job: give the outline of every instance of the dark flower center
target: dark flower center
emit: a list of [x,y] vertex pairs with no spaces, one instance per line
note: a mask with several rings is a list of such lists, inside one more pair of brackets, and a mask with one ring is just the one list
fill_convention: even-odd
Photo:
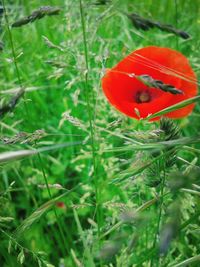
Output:
[[147,103],[151,101],[151,95],[149,91],[138,91],[136,94],[135,99],[136,103]]

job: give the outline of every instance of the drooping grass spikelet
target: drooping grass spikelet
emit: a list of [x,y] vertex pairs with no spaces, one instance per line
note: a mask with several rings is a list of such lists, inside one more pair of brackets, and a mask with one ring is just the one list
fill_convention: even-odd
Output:
[[34,143],[44,137],[46,134],[44,130],[39,129],[39,130],[34,131],[33,133],[21,132],[20,132],[15,135],[11,137],[3,136],[1,137],[0,135],[0,141],[1,141],[5,144],[14,144],[18,143],[23,144],[29,144]]
[[34,11],[28,16],[22,18],[18,20],[12,24],[12,27],[20,27],[29,23],[31,23],[46,16],[58,15],[60,13],[61,9],[58,7],[47,6],[43,6],[38,9]]
[[46,45],[50,48],[56,49],[61,51],[62,53],[64,50],[61,46],[57,45],[56,45],[52,42],[45,36],[43,36],[44,41]]
[[190,38],[190,35],[186,32],[179,29],[177,29],[171,25],[163,24],[159,22],[144,18],[139,15],[135,13],[130,13],[132,14],[127,14],[128,19],[129,18],[136,29],[140,29],[146,31],[147,31],[153,28],[157,28],[161,30],[162,31],[172,33],[184,39],[186,39]]
[[62,114],[62,119],[60,120],[59,127],[61,127],[63,125],[64,121],[68,121],[75,126],[85,131],[87,131],[87,125],[86,125],[79,119],[75,117],[74,118],[71,114],[70,115],[71,111],[67,111]]
[[21,98],[24,94],[24,89],[20,89],[22,90],[18,91],[18,93],[11,98],[10,101],[1,107],[0,108],[0,118],[4,117],[4,115],[13,110]]
[[150,76],[145,74],[143,75],[138,75],[135,77],[149,87],[151,87],[159,89],[165,92],[168,92],[172,94],[183,94],[182,90],[178,89],[173,86],[169,84],[164,84],[162,81],[154,79]]

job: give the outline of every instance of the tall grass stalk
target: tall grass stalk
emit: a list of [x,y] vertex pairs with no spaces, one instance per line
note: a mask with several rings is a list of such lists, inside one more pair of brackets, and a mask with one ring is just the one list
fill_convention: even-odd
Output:
[[[160,227],[162,219],[163,206],[164,202],[164,192],[166,176],[165,167],[165,163],[163,159],[163,165],[162,163],[163,171],[163,175],[160,190],[160,194],[159,198],[160,200],[160,204],[158,213],[158,217],[156,227],[155,234],[153,242],[153,247],[152,245],[153,250],[155,247],[156,257],[151,258],[151,262],[150,266],[153,267],[154,259],[156,262],[156,266],[159,266],[159,243]],[[160,168],[160,174],[162,170]],[[156,258],[156,261],[155,259]]]
[[[62,252],[63,252],[63,256],[65,256],[66,255],[63,249],[63,248],[64,247],[66,251],[69,254],[67,255],[71,255],[70,252],[69,248],[67,244],[66,237],[64,234],[64,232],[60,223],[57,212],[55,206],[53,206],[53,209],[55,216],[58,227],[60,233],[61,239],[63,243],[63,247],[61,246]],[[46,190],[47,189],[50,200],[52,199],[52,195],[50,190],[47,178],[45,172],[42,159],[39,153],[38,154],[38,159],[44,180],[46,186]]]
[[[85,94],[87,105],[87,110],[89,118],[90,131],[91,139],[92,159],[93,165],[93,176],[95,189],[96,207],[97,218],[98,232],[98,236],[100,239],[100,216],[99,197],[99,192],[97,178],[97,171],[96,156],[95,149],[96,151],[95,144],[95,129],[93,123],[92,109],[90,103],[89,85],[88,82],[89,67],[88,54],[88,50],[86,34],[85,20],[83,4],[82,5],[82,0],[79,0],[80,13],[81,17],[81,22],[83,38],[84,47],[85,63],[86,68],[85,77]],[[93,98],[93,105],[94,103],[94,96]],[[92,94],[93,96],[93,91]]]

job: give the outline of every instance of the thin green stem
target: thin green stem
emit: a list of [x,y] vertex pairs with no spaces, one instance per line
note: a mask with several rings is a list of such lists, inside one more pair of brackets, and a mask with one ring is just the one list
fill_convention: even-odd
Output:
[[38,255],[38,254],[33,251],[31,251],[31,250],[27,248],[22,246],[22,245],[18,243],[16,239],[10,235],[2,229],[0,227],[0,232],[3,234],[11,241],[15,244],[15,247],[17,247],[22,250],[26,251],[26,253],[28,253],[32,255],[33,257],[34,258],[40,261],[42,261],[42,260]]
[[[152,247],[156,249],[157,255],[158,253],[158,246],[157,241],[158,243],[158,238],[160,230],[160,226],[161,222],[163,209],[164,195],[165,180],[166,178],[165,171],[165,167],[163,168],[164,172],[161,185],[160,192],[160,207],[158,217],[156,228],[153,244],[153,246]],[[158,254],[156,258],[157,260],[156,266],[159,266],[159,256]],[[154,263],[154,257],[151,258],[151,262],[150,266],[152,267]]]
[[[178,5],[177,0],[173,0],[175,1],[175,13],[176,27],[178,30]],[[176,45],[177,51],[179,48],[179,38],[180,37],[176,36]]]
[[[97,214],[98,234],[99,238],[100,236],[100,216],[99,203],[99,199],[98,195],[99,195],[98,189],[98,185],[96,177],[97,167],[96,163],[95,146],[95,134],[93,125],[93,121],[91,109],[90,104],[89,89],[88,78],[89,66],[88,55],[88,51],[87,42],[85,25],[84,12],[82,2],[82,0],[79,0],[80,11],[81,19],[82,30],[84,47],[85,63],[86,67],[85,78],[85,94],[87,105],[87,110],[89,118],[90,133],[91,137],[92,157],[94,173],[93,178],[94,178],[95,194],[97,209]],[[93,96],[93,101],[94,99],[94,94]]]
[[[62,227],[61,227],[57,212],[55,208],[55,206],[53,206],[53,209],[55,216],[59,231],[60,231],[60,235],[64,246],[68,254],[70,255],[69,247],[68,246],[66,242],[66,240]],[[47,179],[46,174],[44,170],[42,159],[40,155],[41,154],[38,154],[38,158],[40,166],[43,176],[44,180],[49,196],[50,199],[52,199],[52,195],[50,189]],[[65,256],[64,250],[63,252],[63,256]]]

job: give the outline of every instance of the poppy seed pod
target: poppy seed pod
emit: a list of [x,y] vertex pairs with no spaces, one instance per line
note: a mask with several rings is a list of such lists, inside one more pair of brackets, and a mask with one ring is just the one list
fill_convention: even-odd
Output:
[[[116,109],[130,117],[138,119],[145,118],[168,107],[195,96],[197,93],[197,81],[196,76],[189,63],[186,57],[179,52],[168,48],[152,46],[139,49],[131,53],[106,73],[102,80],[102,88],[108,100]],[[175,111],[163,115],[170,118],[179,118],[184,117],[191,113],[194,107],[194,103]],[[152,86],[143,82],[137,77],[145,77],[148,76],[162,86]],[[161,90],[163,86],[171,88],[180,93],[176,94],[162,90]],[[159,118],[158,116],[154,120]]]

